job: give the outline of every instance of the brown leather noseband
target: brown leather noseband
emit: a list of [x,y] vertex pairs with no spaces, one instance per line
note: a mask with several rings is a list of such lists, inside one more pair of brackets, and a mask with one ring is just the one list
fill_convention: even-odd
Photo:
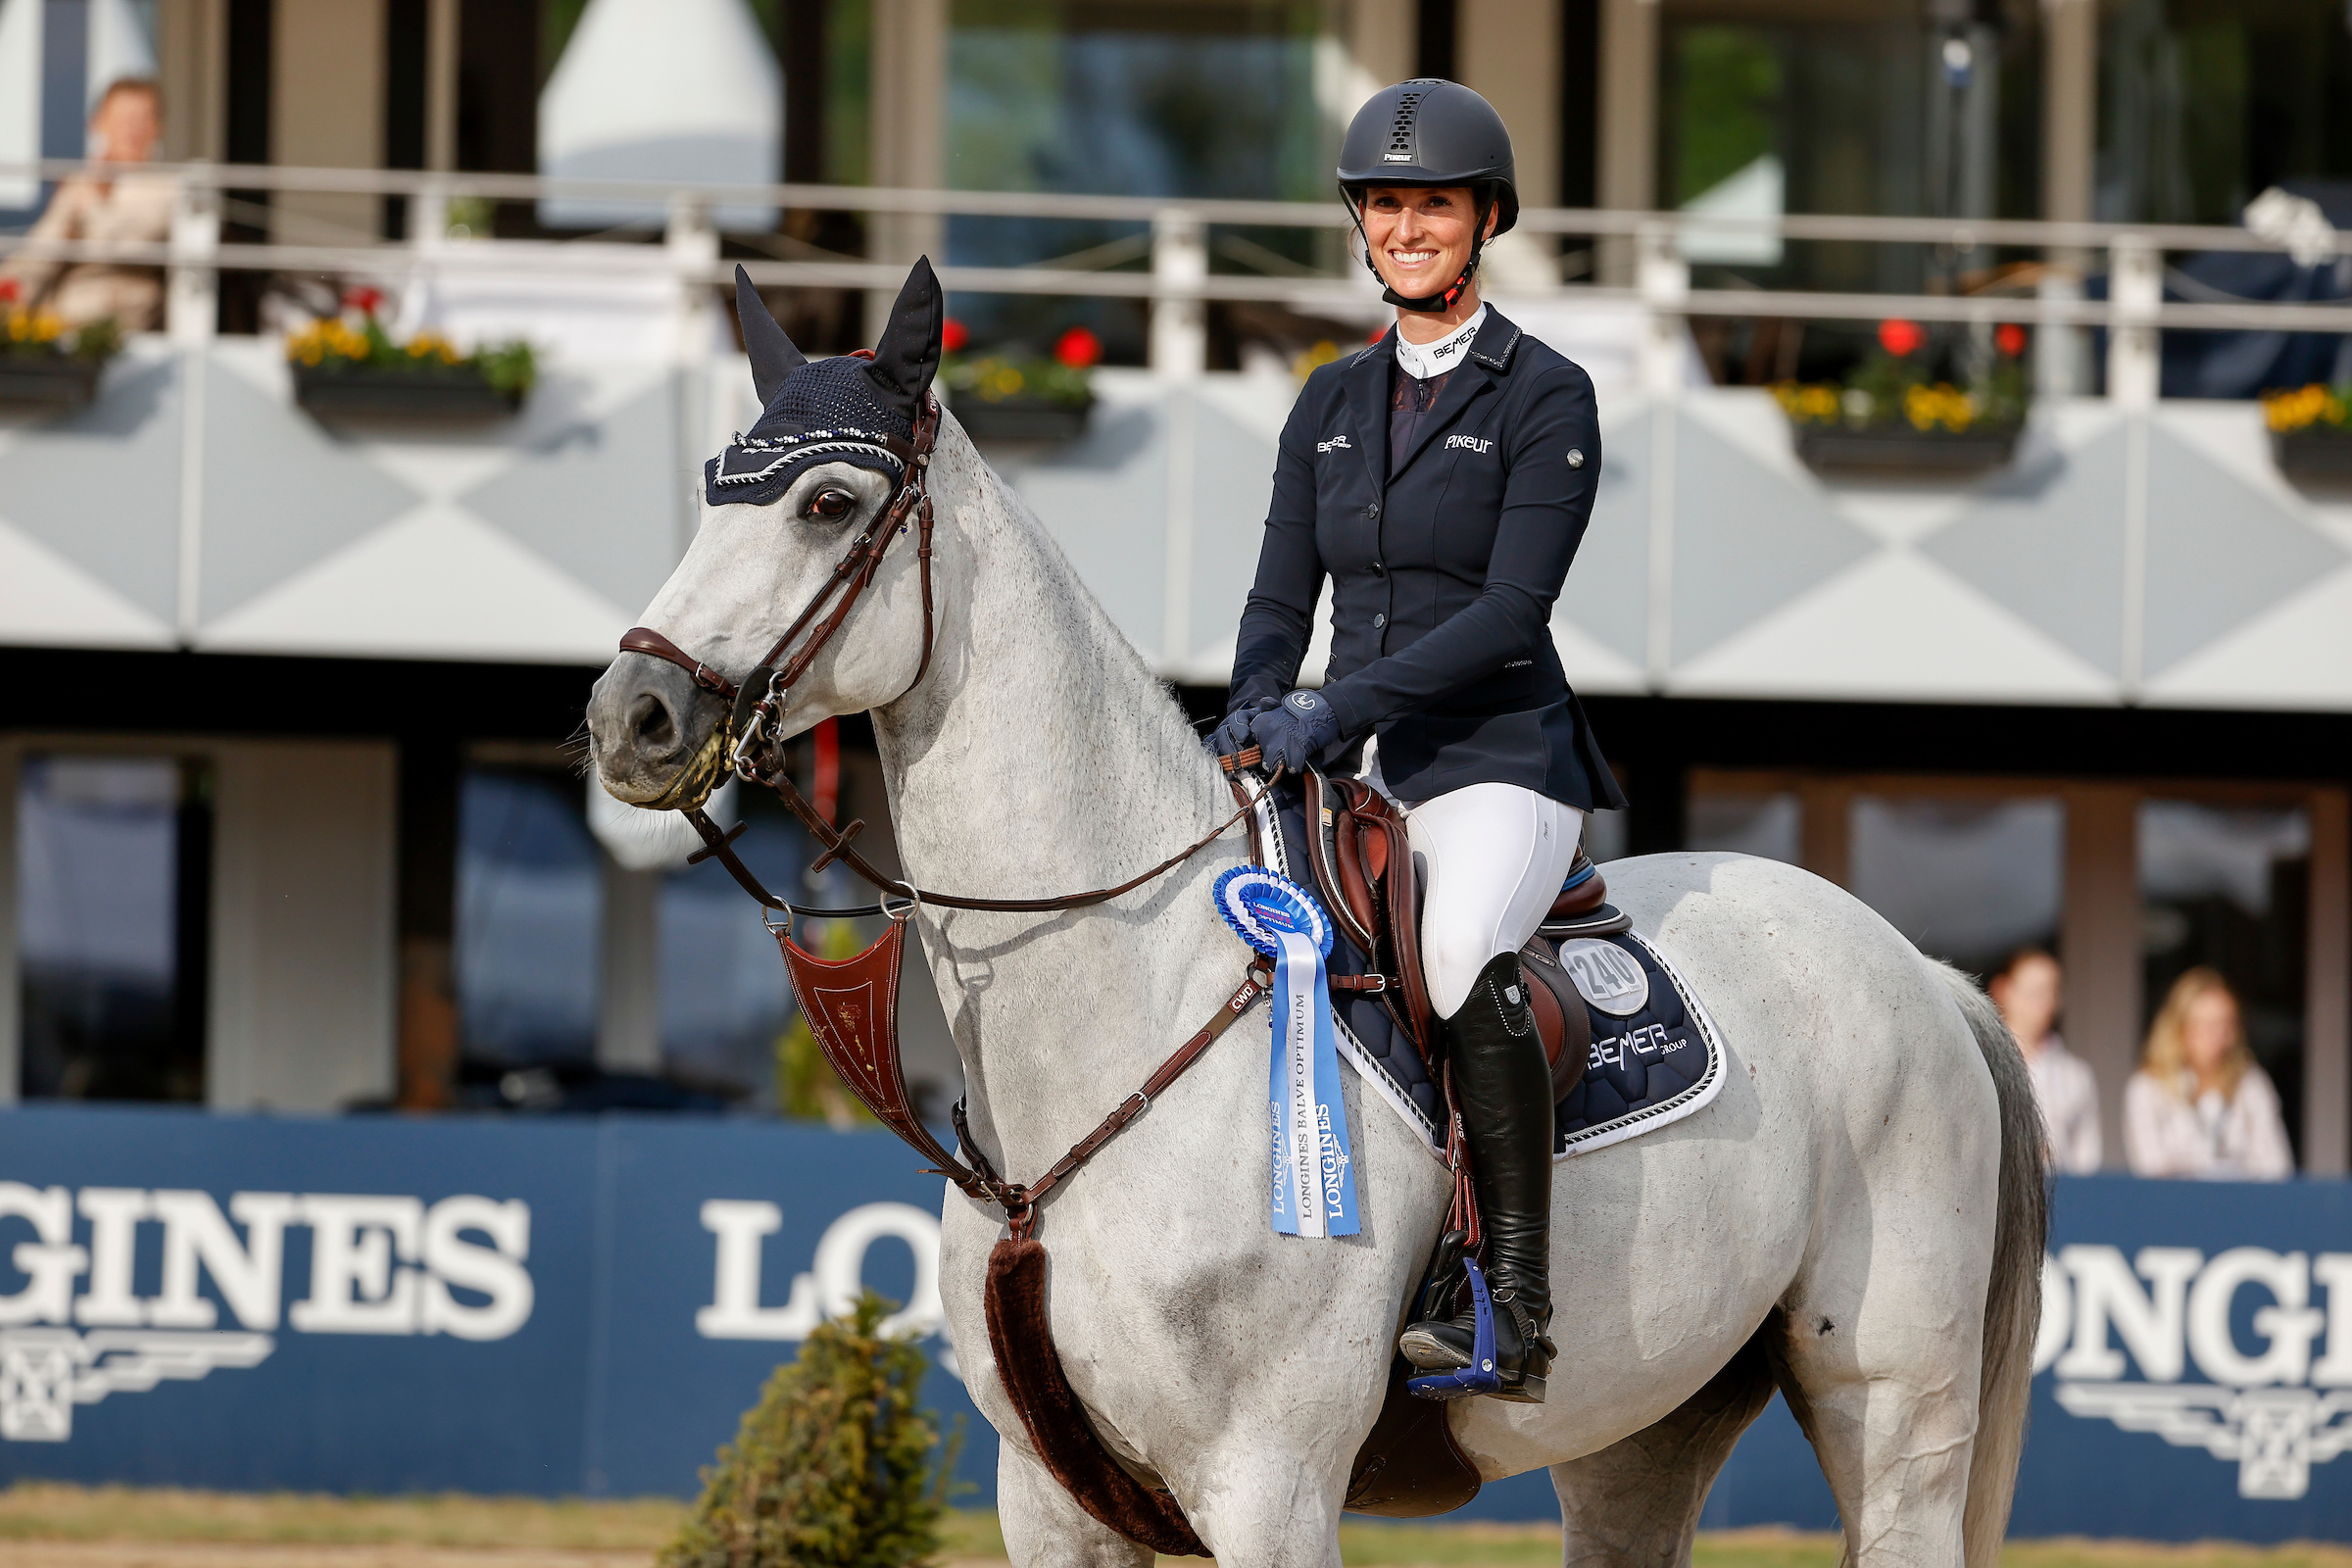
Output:
[[730,769],[752,783],[760,780],[758,751],[771,745],[792,687],[802,679],[875,578],[891,542],[907,531],[910,514],[915,520],[923,616],[921,661],[907,691],[922,681],[933,657],[935,615],[932,584],[933,514],[927,487],[929,466],[939,428],[940,409],[935,396],[926,392],[911,443],[887,443],[904,464],[904,476],[887,511],[853,541],[822,585],[740,686],[650,627],[633,627],[620,638],[619,649],[661,659],[688,671],[696,685],[732,705],[726,730]]

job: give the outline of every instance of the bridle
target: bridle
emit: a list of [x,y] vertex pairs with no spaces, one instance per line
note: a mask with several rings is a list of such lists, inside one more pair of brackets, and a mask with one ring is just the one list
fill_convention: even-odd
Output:
[[932,661],[935,635],[932,573],[934,516],[926,481],[941,419],[937,398],[927,392],[909,442],[886,436],[880,441],[902,464],[904,476],[890,505],[874,522],[855,538],[830,574],[740,686],[654,629],[638,625],[622,635],[618,649],[657,657],[688,671],[697,686],[732,704],[724,739],[730,770],[748,782],[761,782],[762,762],[773,750],[791,689],[803,678],[875,578],[892,541],[907,532],[910,514],[915,520],[923,616],[921,661],[907,692],[922,681]]
[[864,822],[838,829],[808,803],[793,782],[779,734],[790,693],[842,626],[877,574],[892,541],[916,528],[923,621],[921,660],[902,698],[921,684],[934,658],[933,506],[927,482],[942,416],[936,396],[926,392],[910,443],[888,437],[884,443],[904,464],[904,478],[893,500],[876,521],[854,539],[827,578],[753,670],[738,685],[654,628],[633,627],[620,638],[619,649],[661,659],[688,671],[696,685],[732,705],[720,741],[734,776],[774,791],[822,848],[811,873],[839,860],[883,894],[882,903],[843,908],[818,908],[793,905],[770,892],[732,850],[746,823],[722,831],[698,805],[681,811],[706,844],[688,862],[716,858],[749,895],[789,922],[793,915],[833,918],[885,914],[903,922],[921,905],[1007,912],[1054,912],[1097,905],[1142,886],[1190,859],[1246,815],[1256,800],[1247,800],[1215,828],[1168,859],[1115,886],[1070,895],[1021,900],[992,899],[926,891],[874,867],[853,845]]

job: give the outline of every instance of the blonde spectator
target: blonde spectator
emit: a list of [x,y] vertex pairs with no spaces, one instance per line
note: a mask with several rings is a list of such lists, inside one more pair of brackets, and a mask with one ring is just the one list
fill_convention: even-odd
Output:
[[[42,259],[38,242],[162,242],[170,237],[174,204],[175,182],[155,174],[84,174],[61,182],[27,237],[34,244],[18,254],[0,273],[17,283],[22,307],[56,316],[71,329],[112,317],[123,332],[152,329],[161,323],[164,276],[158,267]],[[94,157],[119,166],[149,162],[161,135],[161,95],[155,81],[127,76],[109,85],[89,121]]]
[[2247,1050],[2238,1001],[2216,970],[2197,966],[2177,980],[2150,1029],[2141,1068],[2127,1085],[2125,1108],[2126,1147],[2132,1171],[2142,1176],[2279,1181],[2293,1175],[2293,1161],[2275,1088]]
[[2103,1156],[2097,1086],[2089,1066],[2067,1050],[2054,1028],[2062,1004],[2062,974],[2058,962],[2046,952],[2029,947],[2012,955],[1987,988],[2018,1043],[2028,1064],[2042,1116],[2053,1169],[2076,1174],[2097,1171]]

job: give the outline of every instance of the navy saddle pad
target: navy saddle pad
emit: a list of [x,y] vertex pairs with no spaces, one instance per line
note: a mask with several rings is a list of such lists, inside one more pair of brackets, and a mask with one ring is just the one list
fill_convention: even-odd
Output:
[[[1593,1037],[1584,1079],[1556,1108],[1555,1151],[1563,1158],[1625,1141],[1692,1113],[1711,1100],[1723,1081],[1722,1048],[1711,1022],[1682,976],[1648,941],[1633,931],[1607,937],[1571,939],[1558,944],[1559,957],[1587,1003]],[[1443,1093],[1377,996],[1352,992],[1332,993],[1337,1049],[1393,1108],[1440,1152],[1446,1143]],[[1307,843],[1303,791],[1285,783],[1258,811],[1261,844],[1270,868],[1315,893]],[[1335,975],[1361,975],[1370,965],[1345,935],[1336,938],[1328,969]]]

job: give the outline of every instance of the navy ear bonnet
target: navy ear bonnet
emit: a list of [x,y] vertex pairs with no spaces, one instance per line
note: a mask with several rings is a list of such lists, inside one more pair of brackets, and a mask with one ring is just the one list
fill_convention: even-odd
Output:
[[912,449],[915,417],[937,367],[945,304],[927,260],[917,262],[893,311],[880,347],[870,356],[861,353],[809,363],[794,348],[738,267],[737,307],[763,414],[706,466],[706,497],[709,505],[768,504],[783,496],[803,470],[815,464],[841,463],[904,479]]

